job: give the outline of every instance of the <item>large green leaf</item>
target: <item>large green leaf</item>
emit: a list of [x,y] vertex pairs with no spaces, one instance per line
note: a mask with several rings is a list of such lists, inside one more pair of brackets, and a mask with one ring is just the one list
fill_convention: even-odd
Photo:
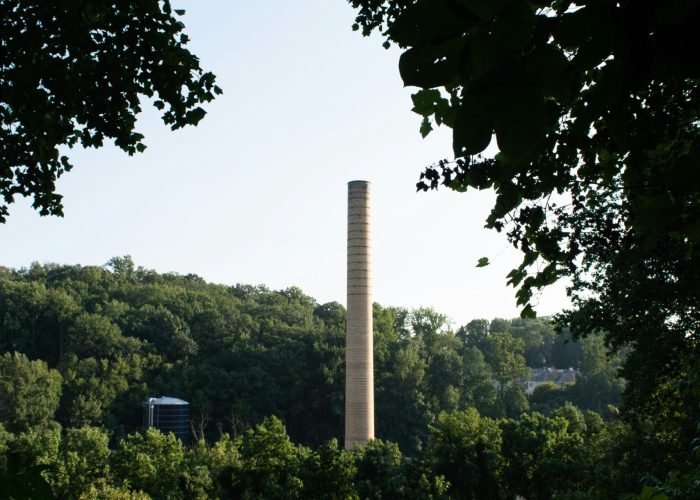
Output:
[[472,12],[481,19],[485,21],[489,21],[495,16],[506,0],[457,0],[460,5],[462,5]]
[[456,157],[481,153],[490,144],[494,128],[494,118],[490,103],[491,101],[488,94],[466,96],[457,112],[453,129],[453,149]]
[[[440,91],[436,89],[422,89],[411,96],[414,105],[412,111],[426,118],[432,115],[438,125],[444,124],[449,127],[453,126],[456,110],[450,104],[449,100],[441,95]],[[422,128],[427,128],[424,120]]]
[[459,67],[459,73],[466,93],[477,93],[501,83],[511,73],[514,66],[514,61],[506,48],[492,37],[481,31],[474,31],[467,40],[466,45],[460,56]]
[[454,37],[464,32],[474,25],[476,19],[464,9],[456,8],[455,3],[445,0],[420,0],[402,12],[388,31],[389,37],[396,43],[403,47],[414,47],[439,43]]
[[423,88],[446,86],[455,83],[458,78],[458,66],[459,54],[464,44],[463,38],[456,38],[440,44],[411,48],[402,54],[399,61],[399,70],[405,86],[415,86]]
[[539,47],[526,56],[525,63],[525,71],[533,80],[539,82],[540,88],[545,95],[559,99],[566,99],[570,94],[573,82],[573,73],[568,71],[569,63],[562,51],[552,44],[547,44]]
[[495,20],[493,27],[493,35],[506,46],[515,50],[523,49],[531,41],[535,20],[535,14],[528,2],[525,0],[510,0],[499,12]]
[[411,95],[414,106],[412,111],[422,116],[427,117],[433,114],[435,110],[436,103],[441,97],[440,91],[436,89],[423,89]]
[[500,98],[493,101],[497,117],[495,128],[499,148],[509,159],[526,160],[546,135],[546,107],[543,95],[538,87],[524,80],[500,93]]

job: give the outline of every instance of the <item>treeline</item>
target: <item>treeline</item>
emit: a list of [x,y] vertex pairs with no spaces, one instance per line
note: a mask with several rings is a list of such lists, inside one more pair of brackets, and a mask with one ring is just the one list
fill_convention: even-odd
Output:
[[[226,433],[214,442],[202,441],[186,449],[172,434],[166,436],[155,430],[131,434],[110,448],[108,434],[103,428],[85,427],[62,430],[57,424],[36,428],[17,437],[13,445],[21,453],[46,466],[43,473],[48,480],[44,487],[58,498],[115,499],[138,498],[205,499],[209,498],[314,499],[388,498],[427,499],[467,498],[476,499],[505,499],[520,495],[530,499],[561,498],[613,498],[626,491],[625,487],[635,486],[625,474],[644,457],[633,458],[630,446],[618,447],[613,445],[628,436],[629,430],[620,422],[607,424],[593,411],[582,412],[567,403],[548,417],[536,412],[523,414],[519,419],[494,419],[483,417],[474,409],[441,413],[431,426],[425,448],[409,459],[404,455],[396,443],[377,439],[362,448],[351,451],[341,450],[336,439],[329,440],[314,449],[296,444],[290,439],[280,419],[271,417],[234,439]],[[0,487],[25,482],[36,486],[43,481],[29,470],[22,475],[0,479]]]
[[[296,288],[279,291],[244,285],[228,286],[209,284],[194,275],[161,274],[135,266],[129,257],[112,259],[105,267],[34,265],[22,270],[0,269],[0,368],[0,450],[11,458],[0,463],[6,477],[30,473],[35,464],[52,466],[42,473],[58,496],[75,498],[100,488],[114,489],[113,495],[140,490],[157,497],[236,495],[271,497],[264,484],[280,484],[304,497],[314,496],[311,484],[333,484],[330,477],[312,479],[313,461],[331,460],[332,464],[318,466],[319,474],[338,473],[338,489],[320,487],[317,497],[376,497],[385,486],[370,494],[361,488],[378,484],[381,467],[392,467],[396,494],[380,493],[383,498],[415,494],[477,496],[486,491],[548,499],[556,491],[604,491],[600,478],[609,478],[619,491],[635,491],[643,475],[661,477],[676,458],[661,463],[624,456],[625,445],[640,450],[634,429],[617,418],[623,383],[616,375],[622,354],[609,357],[601,336],[591,336],[574,343],[566,332],[558,336],[546,320],[476,320],[453,330],[446,317],[432,310],[374,306],[376,431],[381,440],[364,451],[346,455],[331,440],[343,438],[345,309],[338,303],[319,304]],[[185,451],[177,442],[154,433],[141,434],[142,401],[162,394],[190,401],[194,447]],[[574,368],[580,372],[576,384],[562,387],[544,385],[529,398],[519,383],[532,367]],[[612,459],[624,471],[617,480],[590,467]],[[534,490],[534,479],[561,474],[562,483],[551,482],[541,493]],[[282,466],[284,478],[258,478],[264,468]],[[168,445],[180,457],[160,462],[158,447]],[[283,441],[294,457],[264,448]],[[381,465],[365,463],[370,449],[379,452]],[[154,477],[167,479],[163,490],[156,489]],[[171,476],[160,468],[174,466]],[[657,449],[639,437],[641,445]]]

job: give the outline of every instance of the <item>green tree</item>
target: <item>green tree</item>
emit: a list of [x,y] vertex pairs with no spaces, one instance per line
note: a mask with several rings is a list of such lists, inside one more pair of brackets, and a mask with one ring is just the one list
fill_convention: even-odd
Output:
[[443,475],[436,475],[432,469],[431,464],[425,461],[414,460],[406,464],[406,477],[405,498],[419,500],[446,500],[450,498],[448,492],[450,485]]
[[484,350],[484,357],[487,363],[491,366],[495,380],[504,388],[510,384],[515,384],[519,378],[524,376],[528,373],[523,354],[524,352],[524,345],[523,341],[515,338],[508,333],[495,333],[488,337]]
[[511,333],[511,321],[503,318],[494,318],[489,325],[489,333]]
[[109,436],[100,429],[92,427],[68,429],[60,443],[58,453],[58,468],[55,491],[60,498],[78,498],[89,490],[91,485],[95,485],[108,476],[108,462],[110,450],[108,446]]
[[143,434],[137,433],[131,434],[119,442],[118,446],[110,458],[111,469],[117,484],[121,482],[131,488],[143,491],[157,498],[172,499],[183,498],[183,494],[178,487],[180,475],[185,471],[185,452],[181,442],[172,434],[165,435],[153,428],[149,428]]
[[221,498],[226,496],[226,491],[230,490],[231,482],[231,471],[240,466],[240,459],[238,451],[240,440],[233,440],[229,434],[224,434],[215,442],[210,444],[202,439],[189,449],[186,456],[188,470],[181,475],[180,484],[186,498],[198,497],[203,498],[209,498],[214,497]]
[[6,351],[21,351],[32,357],[41,357],[52,366],[56,366],[64,347],[67,325],[71,322],[73,317],[81,308],[65,290],[49,288],[43,282],[13,279],[0,279],[0,328],[3,332],[0,348]]
[[31,471],[34,466],[47,466],[42,475],[46,477],[51,473],[55,473],[58,462],[59,450],[61,439],[61,426],[55,422],[50,421],[41,425],[37,425],[15,434],[10,449],[14,462],[14,466],[18,472],[25,471]]
[[581,350],[581,343],[574,339],[569,328],[563,328],[555,340],[552,346],[552,365],[557,368],[563,369],[568,368],[575,368],[579,367],[582,355]]
[[357,455],[356,461],[357,471],[355,478],[355,486],[360,497],[364,499],[399,498],[403,498],[406,493],[405,460],[397,444],[379,439],[375,439],[355,451]]
[[126,319],[129,331],[141,338],[151,343],[170,361],[182,359],[197,352],[197,344],[191,337],[189,327],[182,317],[173,313],[163,304],[155,306],[147,304],[139,308],[131,310]]
[[344,333],[346,312],[344,307],[339,302],[330,302],[328,303],[322,304],[316,307],[313,312],[314,316],[323,322],[326,329]]
[[72,325],[68,330],[66,350],[81,358],[96,357],[114,357],[121,352],[133,350],[133,343],[123,337],[120,328],[107,317],[102,315],[83,312],[76,317]]
[[570,388],[571,399],[578,407],[593,410],[601,414],[609,416],[621,406],[625,381],[618,376],[622,358],[619,354],[608,352],[602,335],[592,335],[580,340],[581,346],[582,358],[579,366],[582,373],[577,378],[576,384]]
[[441,335],[446,334],[449,330],[449,324],[447,316],[440,313],[431,308],[423,307],[411,311],[408,320],[412,333],[420,342],[421,347],[425,350],[427,361],[430,362],[430,356],[434,350],[434,343],[437,342]]
[[131,356],[126,358],[118,357],[114,360],[89,358],[79,359],[72,355],[67,355],[59,368],[65,373],[64,384],[64,392],[59,413],[60,421],[72,427],[80,427],[107,423],[112,405],[119,396],[127,392],[142,375],[142,366],[143,360],[137,356]]
[[331,439],[320,446],[307,457],[304,467],[303,478],[304,487],[303,498],[309,498],[331,500],[349,499],[358,498],[354,485],[355,474],[357,470],[353,454],[340,448],[336,439]]
[[8,452],[10,444],[13,438],[13,435],[7,431],[2,423],[0,423],[0,475],[6,472],[7,467],[6,454]]
[[461,388],[463,403],[466,406],[473,406],[483,415],[496,416],[497,412],[496,407],[496,401],[499,394],[493,384],[493,379],[491,369],[484,359],[483,353],[475,347],[467,347],[461,353],[463,378]]
[[[379,372],[385,364],[390,359],[391,353],[396,347],[401,334],[396,327],[397,311],[395,308],[385,308],[375,302],[373,305],[373,334],[374,362],[378,367]],[[345,331],[345,325],[344,321],[345,313],[343,310],[343,323],[339,326],[339,330],[344,337]]]
[[479,415],[475,409],[471,408],[464,411],[440,414],[435,424],[430,427],[430,436],[425,455],[435,474],[443,475],[449,483],[449,493],[452,497],[469,499],[496,498],[503,496],[501,481],[503,462],[501,455],[501,432],[496,421]]
[[519,338],[523,340],[525,349],[524,354],[527,366],[531,368],[535,368],[552,366],[552,347],[557,336],[553,326],[550,322],[542,319],[527,319],[519,318],[511,321],[511,327],[510,332],[515,338]]
[[550,499],[555,491],[575,490],[585,475],[585,463],[582,459],[585,451],[585,421],[581,412],[571,406],[565,406],[550,417],[546,417],[536,412],[522,415],[518,420],[505,420],[501,422],[503,441],[503,455],[507,465],[504,473],[512,493],[534,499]]
[[214,84],[215,76],[201,69],[198,58],[185,48],[189,39],[183,32],[184,25],[178,18],[184,11],[172,11],[170,3],[153,0],[136,4],[96,1],[84,5],[71,2],[34,3],[26,0],[0,5],[3,54],[0,81],[0,179],[0,223],[8,216],[8,206],[17,195],[33,197],[33,206],[43,215],[62,215],[61,196],[55,193],[55,180],[72,167],[67,156],[61,155],[60,146],[101,147],[106,138],[130,155],[144,150],[143,135],[135,131],[136,116],[141,112],[141,97],[149,98],[157,109],[163,110],[162,120],[173,129],[197,124],[205,114],[200,104],[211,100],[222,91]]
[[566,386],[560,386],[552,382],[545,382],[535,388],[529,398],[530,408],[545,415],[549,415],[557,408],[561,406],[570,399],[570,388]]
[[498,392],[506,410],[509,415],[516,415],[522,408],[522,402],[524,395],[519,395],[522,391],[518,384],[519,380],[527,376],[529,371],[525,364],[524,351],[524,341],[515,338],[509,333],[492,333],[486,340],[484,350],[484,358],[491,368],[493,376],[498,385]]
[[471,321],[466,325],[462,326],[457,332],[457,336],[466,344],[469,346],[481,349],[483,348],[484,343],[490,332],[490,326],[488,320],[482,319],[476,319]]
[[435,413],[442,411],[453,411],[459,409],[463,406],[463,395],[461,389],[464,381],[463,362],[459,352],[460,342],[452,333],[445,333],[432,346],[433,351],[429,356],[429,364],[426,371],[426,392],[429,398],[429,403]]
[[137,491],[133,490],[126,485],[116,486],[110,484],[105,481],[102,481],[95,485],[91,485],[87,491],[81,496],[81,499],[90,500],[150,500],[152,497],[142,491]]
[[526,394],[523,388],[519,385],[510,385],[502,392],[503,415],[514,418],[526,411],[529,407],[529,402]]
[[236,494],[244,498],[267,498],[272,499],[295,498],[302,498],[303,488],[303,466],[308,450],[295,446],[289,438],[281,421],[275,417],[270,417],[254,428],[250,429],[243,435],[240,448],[240,468],[233,470],[233,488]]
[[16,432],[47,423],[53,418],[60,401],[62,377],[56,370],[48,368],[45,362],[41,360],[30,361],[26,355],[16,352],[12,353],[6,352],[0,358],[0,418],[10,431]]
[[426,365],[420,354],[418,345],[410,339],[405,339],[396,345],[389,360],[377,374],[375,394],[376,429],[377,435],[399,444],[408,454],[418,449],[425,435],[428,421],[427,406],[424,390]]
[[180,475],[179,480],[179,487],[183,494],[184,498],[190,499],[205,500],[211,498],[214,491],[214,479],[210,471],[206,466],[198,465],[188,466]]

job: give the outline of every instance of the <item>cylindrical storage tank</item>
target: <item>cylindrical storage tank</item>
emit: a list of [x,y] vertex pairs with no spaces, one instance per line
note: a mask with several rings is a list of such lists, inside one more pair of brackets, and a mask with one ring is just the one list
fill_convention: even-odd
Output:
[[190,436],[189,403],[178,398],[162,396],[158,398],[150,398],[143,403],[144,411],[144,427],[155,427],[165,435],[171,432],[185,444],[189,444]]

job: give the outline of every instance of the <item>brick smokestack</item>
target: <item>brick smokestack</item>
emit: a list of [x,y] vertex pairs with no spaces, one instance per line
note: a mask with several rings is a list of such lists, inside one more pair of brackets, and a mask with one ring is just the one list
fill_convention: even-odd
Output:
[[358,445],[363,445],[374,438],[374,395],[373,372],[373,332],[371,254],[370,182],[364,181],[350,181],[348,187],[347,282],[346,351],[345,434],[345,449],[351,449]]

